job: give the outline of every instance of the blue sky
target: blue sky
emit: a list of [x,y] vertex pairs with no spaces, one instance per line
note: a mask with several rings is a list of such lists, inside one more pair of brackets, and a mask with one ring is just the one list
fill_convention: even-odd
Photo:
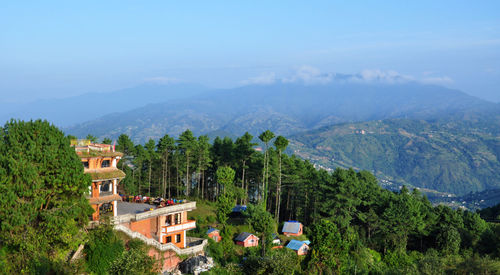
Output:
[[305,71],[317,73],[358,73],[390,75],[397,74],[413,80],[456,88],[485,99],[500,102],[500,1],[244,1],[142,1],[11,1],[2,3],[0,11],[0,101],[27,101],[35,99],[71,96],[91,92],[104,92],[137,85],[144,82],[160,82],[183,81],[199,83],[212,87],[228,87],[257,82],[271,82],[277,79],[289,79]]

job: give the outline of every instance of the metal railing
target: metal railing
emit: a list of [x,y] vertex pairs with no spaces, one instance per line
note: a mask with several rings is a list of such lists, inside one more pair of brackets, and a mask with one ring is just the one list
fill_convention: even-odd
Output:
[[178,213],[192,210],[196,208],[196,202],[189,202],[185,203],[179,204],[159,208],[154,210],[136,214],[127,214],[121,215],[114,217],[112,221],[114,224],[118,224],[127,223],[131,221],[138,221],[162,215]]
[[179,255],[187,255],[196,254],[202,252],[204,248],[208,242],[206,239],[190,237],[186,237],[186,243],[193,244],[197,244],[184,248],[180,248],[171,243],[162,244],[156,240],[151,238],[147,238],[147,237],[137,232],[133,231],[127,227],[122,225],[115,225],[114,228],[115,230],[123,232],[130,237],[139,239],[148,245],[156,247],[159,251],[165,251],[169,250],[173,251]]

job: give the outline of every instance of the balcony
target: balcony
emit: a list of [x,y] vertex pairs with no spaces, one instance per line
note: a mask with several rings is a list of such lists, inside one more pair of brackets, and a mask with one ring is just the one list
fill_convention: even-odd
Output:
[[184,223],[179,224],[175,225],[167,226],[163,226],[162,231],[162,233],[168,234],[174,232],[178,231],[182,231],[192,229],[196,227],[196,222],[193,220],[189,220]]
[[111,191],[100,191],[99,193],[99,197],[102,197],[109,196],[113,195],[113,192]]

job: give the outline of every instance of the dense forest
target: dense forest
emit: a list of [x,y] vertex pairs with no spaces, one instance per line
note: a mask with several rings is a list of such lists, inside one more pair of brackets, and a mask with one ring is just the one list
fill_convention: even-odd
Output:
[[[124,134],[117,140],[117,149],[126,154],[119,164],[128,175],[122,182],[122,194],[186,198],[198,201],[197,228],[189,234],[204,236],[208,226],[216,226],[221,229],[222,241],[218,243],[210,241],[206,253],[215,259],[217,266],[208,273],[215,274],[498,274],[500,270],[500,225],[486,221],[478,214],[442,206],[434,206],[417,190],[401,189],[397,193],[380,188],[374,175],[369,172],[338,168],[331,173],[316,169],[310,162],[283,153],[289,144],[287,138],[266,131],[258,136],[265,148],[256,150],[250,134],[246,133],[235,140],[217,138],[211,143],[206,136],[195,137],[188,129],[176,139],[167,135],[157,141],[151,140],[144,145],[134,143]],[[70,138],[45,121],[23,122],[10,121],[0,131],[0,268],[7,273],[69,273],[114,274],[155,273],[155,263],[145,254],[144,245],[134,240],[124,242],[112,228],[106,225],[90,230],[84,224],[91,211],[85,197],[91,179],[84,175],[80,161],[69,144]],[[307,256],[298,256],[288,249],[271,249],[272,234],[280,230],[282,222],[290,219],[302,221],[311,249]],[[258,235],[261,241],[259,247],[243,249],[233,244],[233,237],[243,228]],[[85,244],[85,257],[79,261],[68,263],[68,257],[80,244]],[[232,218],[231,209],[236,203],[249,205],[242,218]],[[497,216],[496,208],[488,216]]]
[[[265,239],[265,232],[275,232],[278,225],[287,220],[299,220],[305,225],[311,244],[312,253],[304,259],[296,259],[301,263],[295,266],[294,272],[373,273],[398,273],[403,272],[433,274],[463,272],[476,268],[492,274],[500,271],[499,252],[500,235],[498,225],[485,222],[478,214],[461,210],[454,210],[446,206],[434,206],[417,190],[408,190],[405,186],[398,192],[391,192],[380,187],[374,175],[366,171],[357,172],[352,169],[337,169],[331,173],[316,169],[310,162],[283,153],[288,145],[288,139],[265,130],[258,138],[265,144],[263,149],[254,150],[253,136],[247,133],[233,141],[229,138],[216,138],[211,145],[207,136],[194,137],[188,129],[176,139],[166,135],[157,142],[151,140],[144,145],[134,144],[125,134],[119,137],[117,147],[128,156],[121,164],[127,176],[122,183],[127,194],[174,197],[189,197],[196,200],[212,202],[217,210],[217,219],[224,228],[232,228],[223,217],[230,212],[221,210],[228,199],[231,208],[237,203],[257,205],[249,210],[249,225],[254,221],[252,228]],[[256,261],[248,271],[244,267],[240,272],[273,273],[266,257],[288,258],[284,256],[272,256],[274,252],[269,249],[265,254],[249,258]],[[224,247],[225,254],[218,259],[222,267],[235,268],[231,263],[239,263],[241,259],[228,256],[231,245]],[[228,169],[233,172],[228,181],[227,171],[222,177],[219,171]],[[233,229],[225,229],[227,239],[232,239]],[[270,224],[271,229],[259,228],[261,224]],[[257,264],[264,270],[253,270]]]

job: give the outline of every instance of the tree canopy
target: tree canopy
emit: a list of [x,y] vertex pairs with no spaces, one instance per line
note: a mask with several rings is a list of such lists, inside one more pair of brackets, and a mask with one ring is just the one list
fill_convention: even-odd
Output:
[[25,122],[12,120],[0,129],[0,247],[6,248],[9,253],[8,257],[11,264],[12,271],[29,270],[33,268],[36,263],[50,259],[50,261],[61,261],[66,257],[68,252],[76,248],[83,240],[84,235],[79,232],[87,222],[92,210],[84,195],[91,183],[90,177],[83,174],[83,167],[79,158],[70,146],[70,142],[60,130],[46,121],[41,120]]

